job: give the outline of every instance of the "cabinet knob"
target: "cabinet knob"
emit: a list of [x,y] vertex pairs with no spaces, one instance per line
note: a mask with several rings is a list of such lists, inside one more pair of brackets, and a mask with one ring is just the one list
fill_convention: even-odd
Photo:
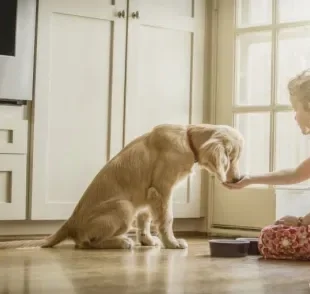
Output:
[[139,11],[134,12],[132,14],[132,18],[137,18],[137,20],[140,16],[139,15]]
[[125,18],[126,14],[125,15],[125,10],[121,10],[123,11],[119,11],[117,14],[117,17],[120,18]]

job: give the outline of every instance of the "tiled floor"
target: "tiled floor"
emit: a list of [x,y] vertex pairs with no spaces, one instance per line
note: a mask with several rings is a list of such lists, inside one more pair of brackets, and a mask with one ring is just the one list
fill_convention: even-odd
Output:
[[89,294],[93,293],[112,294],[143,294],[152,293],[156,294],[169,293],[181,294],[186,293],[213,293],[281,293],[285,294],[310,293],[309,285],[310,277],[310,262],[299,262],[265,261],[257,257],[251,257],[232,259],[215,259],[209,257],[208,242],[203,239],[189,239],[189,250],[168,250],[156,248],[138,247],[132,251],[120,250],[90,251],[74,250],[72,245],[61,245],[53,249],[0,250],[0,294],[8,293],[15,294],[22,293],[39,294],[50,293],[61,294],[82,293]]

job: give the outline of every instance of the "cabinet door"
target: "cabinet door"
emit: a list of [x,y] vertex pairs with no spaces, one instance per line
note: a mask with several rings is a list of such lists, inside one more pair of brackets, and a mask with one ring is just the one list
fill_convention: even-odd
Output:
[[26,219],[26,210],[27,188],[26,182],[27,178],[27,150],[28,122],[27,109],[23,106],[0,105],[0,220],[22,220]]
[[[205,0],[129,0],[129,7],[127,67],[126,106],[125,121],[125,143],[148,131],[157,124],[168,123],[186,124],[191,123],[202,123],[203,115],[204,55],[204,38]],[[174,192],[174,217],[200,217],[201,176],[199,170],[193,177],[179,185]]]
[[26,174],[27,154],[0,154],[0,216],[1,220],[24,220],[26,217]]
[[34,113],[32,194],[31,219],[65,219],[69,217],[76,204],[91,181],[107,160],[122,148],[123,130],[123,111],[124,89],[126,33],[126,17],[118,16],[118,12],[127,11],[126,0],[45,0],[39,1],[36,74]]

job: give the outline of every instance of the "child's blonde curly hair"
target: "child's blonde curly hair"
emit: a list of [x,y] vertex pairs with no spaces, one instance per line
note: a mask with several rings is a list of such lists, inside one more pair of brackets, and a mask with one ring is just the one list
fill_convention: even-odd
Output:
[[310,112],[310,68],[306,70],[305,70],[300,74],[295,77],[289,81],[288,85],[288,89],[290,94],[290,99],[292,104],[299,102],[304,106],[305,110],[309,110]]

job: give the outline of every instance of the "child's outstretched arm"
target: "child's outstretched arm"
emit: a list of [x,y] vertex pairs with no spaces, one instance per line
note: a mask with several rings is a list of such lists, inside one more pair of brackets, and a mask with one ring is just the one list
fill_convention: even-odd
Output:
[[228,188],[233,189],[240,189],[253,184],[279,185],[288,185],[300,183],[310,178],[310,157],[304,161],[296,168],[277,171],[259,175],[254,175],[244,176],[239,182],[233,183],[224,183],[223,185]]

